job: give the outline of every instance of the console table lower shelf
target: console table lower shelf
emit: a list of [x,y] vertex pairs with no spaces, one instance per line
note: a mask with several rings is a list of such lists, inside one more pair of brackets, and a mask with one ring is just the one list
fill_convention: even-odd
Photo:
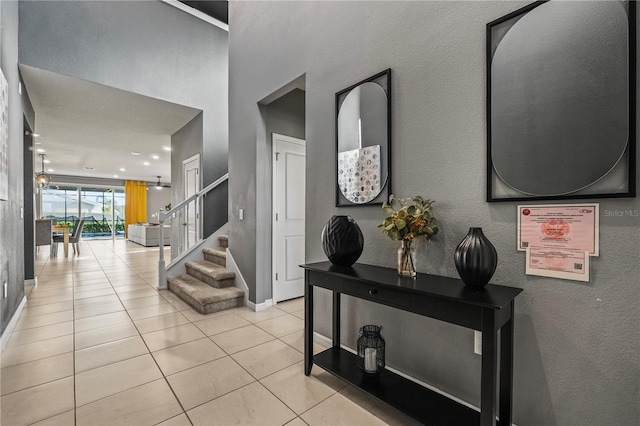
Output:
[[313,356],[313,363],[327,371],[343,379],[379,399],[385,402],[424,424],[431,425],[476,425],[480,423],[480,413],[472,409],[390,371],[383,369],[377,381],[363,379],[363,372],[357,368],[357,356],[341,348],[333,347]]
[[[483,290],[468,289],[459,279],[419,273],[415,278],[398,277],[396,269],[359,264],[348,267],[334,265],[328,262],[301,265],[305,270],[305,310],[304,359],[305,375],[310,375],[314,363],[425,424],[436,426],[448,425],[455,426],[478,425],[482,426],[511,425],[512,420],[513,384],[514,299],[523,289],[488,284]],[[480,412],[476,411],[387,370],[382,370],[378,383],[363,379],[363,374],[357,366],[357,356],[340,348],[341,299],[343,295],[376,303],[482,332],[482,353],[480,379]],[[314,291],[315,287],[332,291],[332,349],[313,355]]]

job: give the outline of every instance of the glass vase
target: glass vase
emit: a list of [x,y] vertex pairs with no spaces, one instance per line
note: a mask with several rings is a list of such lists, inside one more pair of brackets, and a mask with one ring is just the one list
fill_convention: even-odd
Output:
[[415,247],[410,240],[401,240],[401,246],[397,252],[397,264],[398,274],[401,276],[410,277],[414,277],[417,275],[416,270],[416,256]]

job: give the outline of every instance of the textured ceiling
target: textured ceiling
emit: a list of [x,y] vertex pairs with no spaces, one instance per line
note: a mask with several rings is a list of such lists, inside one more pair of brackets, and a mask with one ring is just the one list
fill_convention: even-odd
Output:
[[[163,182],[170,182],[171,171],[170,154],[162,148],[171,146],[170,136],[194,118],[201,111],[187,107],[30,67],[21,65],[20,69],[36,115],[36,127],[33,132],[40,134],[36,139],[36,148],[45,150],[46,159],[51,161],[44,169],[53,169],[52,174],[106,178],[129,179],[134,180],[157,181],[157,176],[161,176]],[[41,163],[37,157],[36,170],[40,171]],[[137,156],[132,155],[131,151],[141,153]],[[86,166],[95,170],[85,170]]]

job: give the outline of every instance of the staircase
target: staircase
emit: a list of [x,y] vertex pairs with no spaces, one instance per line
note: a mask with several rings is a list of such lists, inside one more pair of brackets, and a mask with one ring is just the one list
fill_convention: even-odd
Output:
[[205,260],[187,262],[185,265],[187,274],[167,279],[169,290],[175,294],[201,314],[209,314],[237,307],[244,306],[244,291],[234,286],[235,273],[226,269],[226,249],[228,245],[228,236],[219,236],[220,247],[202,249]]

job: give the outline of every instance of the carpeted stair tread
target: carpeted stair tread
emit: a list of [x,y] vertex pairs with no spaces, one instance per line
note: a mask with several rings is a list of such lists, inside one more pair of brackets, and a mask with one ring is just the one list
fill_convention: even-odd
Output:
[[215,288],[189,275],[182,275],[177,277],[169,279],[169,289],[187,303],[199,312],[203,314],[207,314],[224,310],[243,305],[244,293],[245,292],[235,287],[219,288]]
[[220,246],[226,248],[228,247],[228,236],[226,235],[221,235],[217,237],[220,243]]
[[214,248],[204,248],[202,249],[203,253],[212,255],[217,257],[226,258],[226,248],[222,247],[216,247]]
[[236,277],[235,273],[218,264],[205,260],[199,261],[191,261],[186,263],[185,265],[198,271],[201,273],[219,281],[227,279],[232,279]]

